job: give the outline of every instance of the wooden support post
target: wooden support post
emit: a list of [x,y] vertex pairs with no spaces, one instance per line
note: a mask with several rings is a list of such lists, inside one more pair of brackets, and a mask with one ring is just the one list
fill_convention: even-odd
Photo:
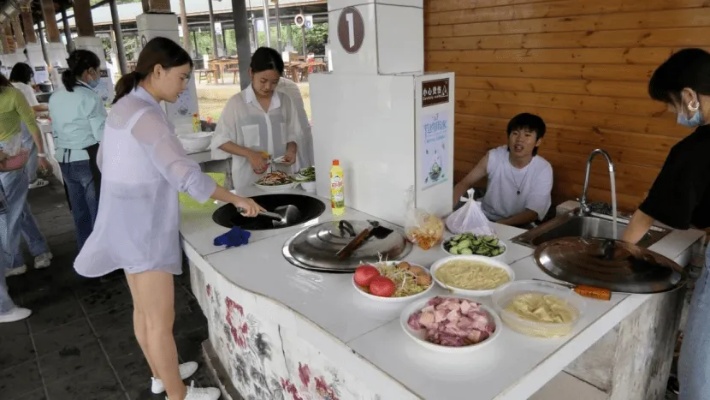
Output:
[[33,16],[32,15],[29,6],[23,6],[20,15],[22,19],[22,23],[24,32],[24,36],[26,43],[37,43],[37,37],[35,33]]
[[22,28],[20,22],[19,15],[16,14],[13,18],[11,22],[12,27],[16,43],[18,48],[24,48],[26,45]]
[[78,36],[91,37],[95,36],[90,0],[73,0],[74,18],[78,34]]
[[170,0],[142,0],[143,13],[169,13],[173,10],[171,10]]
[[41,0],[41,6],[44,19],[45,31],[46,38],[49,43],[61,43],[60,35],[56,19],[56,12],[53,0]]
[[13,32],[12,29],[11,24],[7,23],[4,27],[5,41],[5,47],[6,53],[4,54],[10,54],[14,53],[16,49],[16,45]]

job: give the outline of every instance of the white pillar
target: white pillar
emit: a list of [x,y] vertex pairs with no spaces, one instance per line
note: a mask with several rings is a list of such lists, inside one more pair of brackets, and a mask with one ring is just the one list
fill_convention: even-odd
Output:
[[29,65],[34,69],[34,83],[45,83],[50,82],[50,79],[46,62],[44,56],[41,44],[39,43],[27,43],[26,47],[27,51],[27,56],[29,60]]
[[329,169],[333,159],[339,159],[344,171],[346,205],[391,222],[404,225],[411,187],[415,206],[441,216],[450,212],[452,207],[453,179],[454,73],[424,73],[424,24],[422,0],[391,0],[384,4],[375,0],[332,0],[328,2],[329,22],[329,62],[336,66],[330,74],[312,74],[309,78],[313,123],[313,136],[318,195],[329,197]]
[[[174,41],[179,45],[180,41],[178,29],[178,21],[176,14],[140,14],[137,18],[138,33],[140,48],[151,39],[157,37],[163,37],[168,38]],[[199,112],[195,79],[190,79],[187,89],[180,95],[176,103],[173,104],[167,103],[163,105],[165,109],[169,119],[175,126],[177,133],[184,132],[192,132],[192,115]]]

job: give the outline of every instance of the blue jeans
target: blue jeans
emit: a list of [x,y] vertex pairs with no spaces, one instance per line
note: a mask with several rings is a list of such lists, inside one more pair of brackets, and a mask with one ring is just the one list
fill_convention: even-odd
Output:
[[[25,201],[25,202],[20,219],[20,230],[32,256],[36,257],[49,251],[48,245],[45,238],[39,229],[37,222],[31,211],[29,201]],[[19,267],[25,264],[21,249],[18,242],[18,246],[14,257],[13,268]]]
[[[33,215],[28,201],[25,202],[23,210],[20,220],[20,228],[22,236],[27,244],[31,254],[35,257],[49,251],[48,246],[44,237],[39,229],[38,225]],[[27,163],[25,166],[25,172],[28,177],[28,182],[32,182],[36,179],[37,161],[37,148],[34,143],[31,135],[24,124],[22,124],[23,134],[23,147],[32,149]],[[24,260],[19,243],[18,245],[12,268],[16,268],[24,265]]]
[[20,222],[26,201],[28,190],[28,179],[24,169],[6,172],[0,172],[0,200],[3,204],[0,205],[0,209],[5,209],[0,212],[0,314],[8,311],[14,308],[14,304],[7,292],[7,287],[5,277],[5,269],[14,264],[14,260],[15,254],[19,246],[20,236]]
[[710,350],[710,288],[708,284],[710,263],[710,246],[707,247],[705,257],[705,266],[696,284],[690,305],[686,326],[684,331],[678,367],[680,387],[679,400],[701,400],[710,399]]
[[25,166],[25,170],[28,176],[30,183],[34,182],[37,178],[38,156],[38,151],[32,136],[24,123],[21,124],[22,133],[23,137],[22,138],[22,147],[31,149],[31,151],[27,162]]
[[63,163],[59,163],[65,184],[77,233],[77,242],[78,250],[80,250],[92,231],[96,217],[98,208],[98,198],[89,160]]

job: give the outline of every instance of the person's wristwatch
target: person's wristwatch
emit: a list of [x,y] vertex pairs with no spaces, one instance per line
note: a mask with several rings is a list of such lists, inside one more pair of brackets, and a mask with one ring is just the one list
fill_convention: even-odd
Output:
[[39,153],[36,155],[40,158],[47,158],[46,153]]

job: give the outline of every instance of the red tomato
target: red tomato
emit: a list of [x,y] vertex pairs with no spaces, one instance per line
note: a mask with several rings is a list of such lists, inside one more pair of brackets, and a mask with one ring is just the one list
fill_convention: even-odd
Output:
[[369,289],[371,294],[376,296],[385,297],[391,297],[395,293],[396,289],[394,282],[390,279],[382,276],[378,276],[373,279],[370,283]]
[[354,279],[355,283],[360,286],[364,287],[368,287],[373,278],[378,277],[380,274],[376,267],[369,265],[361,265],[355,270]]

